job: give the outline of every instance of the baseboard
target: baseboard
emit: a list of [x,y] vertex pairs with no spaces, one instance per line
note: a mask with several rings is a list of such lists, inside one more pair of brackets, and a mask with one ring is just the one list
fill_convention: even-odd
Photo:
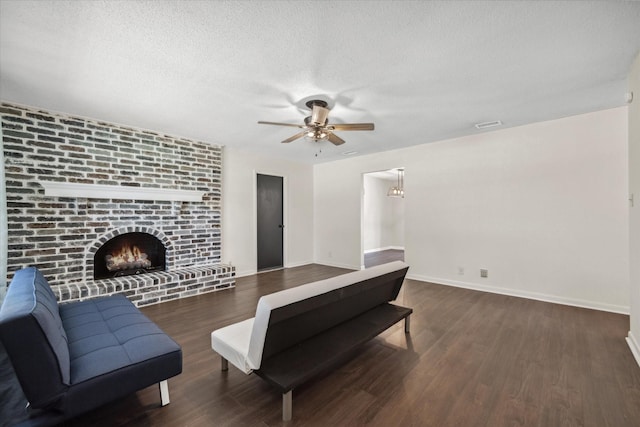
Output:
[[629,315],[630,307],[599,303],[591,301],[561,297],[559,296],[540,293],[490,286],[467,282],[458,281],[412,274],[408,274],[407,278],[415,280],[474,290],[492,293],[512,296],[525,298],[547,302],[590,309]]
[[640,346],[638,342],[631,331],[628,332],[628,337],[626,337],[626,340],[633,355],[638,365],[640,366]]
[[326,265],[327,266],[340,268],[352,270],[359,270],[361,269],[359,265],[351,265],[338,263],[322,261],[317,261],[316,264]]
[[402,246],[386,246],[388,247],[369,249],[364,251],[365,254],[382,251],[387,250],[404,250],[404,247]]
[[304,262],[290,263],[286,263],[288,264],[284,267],[287,268],[292,268],[299,267],[311,264],[313,264],[313,261],[302,261]]
[[252,275],[257,274],[257,270],[253,269],[254,270],[236,271],[236,276],[234,277],[238,278]]

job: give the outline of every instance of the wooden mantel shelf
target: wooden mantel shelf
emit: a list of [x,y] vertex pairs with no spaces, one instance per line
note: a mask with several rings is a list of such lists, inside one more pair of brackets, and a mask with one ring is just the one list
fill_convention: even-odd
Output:
[[137,187],[110,185],[87,184],[75,183],[42,181],[40,182],[44,189],[44,195],[49,196],[100,199],[128,199],[158,201],[202,201],[205,192],[201,191],[183,190],[159,188]]

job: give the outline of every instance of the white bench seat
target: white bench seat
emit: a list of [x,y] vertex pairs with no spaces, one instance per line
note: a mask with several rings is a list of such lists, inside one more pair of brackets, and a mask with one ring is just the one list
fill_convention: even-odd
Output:
[[254,368],[248,364],[249,343],[254,322],[254,317],[215,331],[211,334],[212,348],[223,357],[223,363],[230,362],[239,369],[247,374],[251,373]]

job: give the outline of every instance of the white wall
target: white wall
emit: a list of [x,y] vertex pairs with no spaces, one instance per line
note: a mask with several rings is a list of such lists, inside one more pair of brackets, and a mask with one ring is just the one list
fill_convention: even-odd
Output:
[[393,223],[393,227],[392,234],[393,238],[391,242],[391,246],[395,248],[400,248],[404,249],[405,224],[404,219],[405,215],[404,202],[404,198],[391,198],[391,203]]
[[257,272],[256,207],[256,174],[260,173],[284,177],[284,267],[292,267],[313,262],[313,207],[313,166],[289,161],[261,156],[256,153],[224,147],[223,157],[222,262],[234,264],[238,277]]
[[630,329],[628,342],[640,366],[640,53],[636,58],[632,67],[629,78],[629,87],[635,97],[629,108],[629,190],[634,196],[634,205],[630,209],[630,280],[631,310]]
[[[361,174],[370,171],[388,169],[400,164],[405,167],[405,258],[411,266],[409,276],[417,279],[621,312],[629,311],[627,176],[627,107],[512,128],[372,155],[314,166],[314,241],[316,262],[357,269],[361,252],[360,202]],[[480,268],[489,269],[489,278],[479,277]],[[457,274],[461,266],[465,274]]]
[[363,223],[363,242],[365,252],[369,251],[392,248],[402,248],[404,244],[404,199],[386,196],[390,186],[396,185],[396,180],[391,181],[364,174],[363,179],[364,194],[363,198],[364,214]]

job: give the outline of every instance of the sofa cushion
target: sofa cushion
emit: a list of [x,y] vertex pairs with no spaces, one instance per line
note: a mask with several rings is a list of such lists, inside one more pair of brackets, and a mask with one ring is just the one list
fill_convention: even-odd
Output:
[[71,375],[71,386],[57,408],[69,416],[73,416],[178,374],[182,371],[182,356],[181,347],[167,335],[154,323],[140,312],[124,295],[112,295],[83,301],[60,305],[59,310],[69,340]]
[[[31,370],[34,376],[33,381],[39,381],[37,371],[47,369],[54,369],[63,384],[69,385],[70,379],[70,363],[67,336],[60,317],[56,298],[42,273],[34,267],[29,267],[16,272],[10,285],[2,307],[0,311],[0,324],[4,325],[0,333],[4,340],[21,341],[24,346],[30,341],[44,338],[44,346],[32,347],[40,349],[37,354],[31,354],[29,359],[22,357],[17,360],[12,356],[12,361],[15,369],[26,370]],[[26,364],[24,368],[15,364],[20,365]],[[37,369],[33,364],[38,364]]]
[[112,295],[69,304],[61,304],[59,308],[62,321],[67,332],[69,343],[71,374],[71,386],[92,378],[172,352],[180,351],[180,347],[155,324],[144,315],[123,295]]

